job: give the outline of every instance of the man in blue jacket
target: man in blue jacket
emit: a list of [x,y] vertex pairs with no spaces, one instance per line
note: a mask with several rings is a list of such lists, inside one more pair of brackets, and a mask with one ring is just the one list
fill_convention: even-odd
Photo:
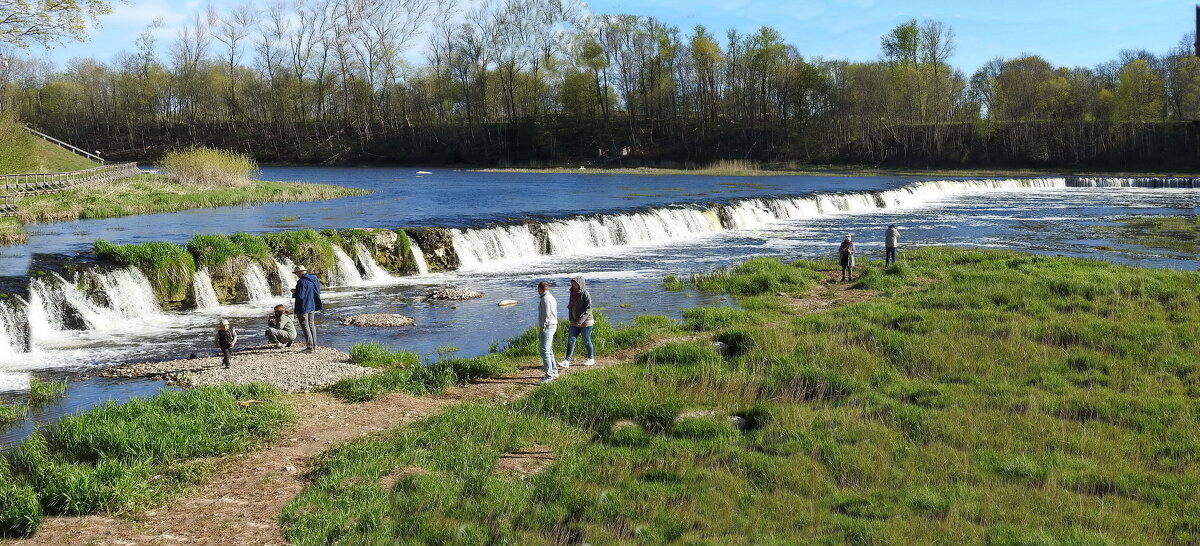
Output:
[[293,291],[294,303],[293,313],[298,320],[306,341],[306,347],[302,352],[313,352],[316,346],[315,321],[315,313],[323,308],[320,295],[320,282],[314,275],[308,274],[304,265],[296,265],[293,273],[299,278]]

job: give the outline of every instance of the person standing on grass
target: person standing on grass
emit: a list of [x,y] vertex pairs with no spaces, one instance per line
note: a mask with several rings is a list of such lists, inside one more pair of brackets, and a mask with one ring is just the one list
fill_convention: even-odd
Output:
[[545,384],[555,379],[558,374],[553,348],[553,343],[558,323],[557,306],[556,300],[550,292],[549,285],[547,281],[541,281],[537,286],[537,291],[540,296],[539,305],[539,319],[540,332],[539,347],[542,357],[545,375],[538,384]]
[[890,265],[896,262],[897,244],[900,237],[900,232],[895,224],[890,224],[885,233],[885,267]]
[[852,239],[852,234],[846,234],[844,240],[841,244],[839,250],[839,260],[842,275],[841,280],[846,281],[852,280],[852,271],[855,264],[854,251],[855,253],[855,245]]
[[237,335],[236,330],[232,328],[228,320],[222,320],[215,336],[215,345],[221,350],[223,357],[223,365],[225,369],[229,369],[231,365],[231,357],[233,349],[237,341]]
[[274,314],[268,320],[266,334],[267,339],[276,348],[283,346],[290,347],[297,336],[295,321],[284,305],[277,305],[274,309]]
[[592,342],[591,335],[594,324],[590,294],[586,288],[586,281],[581,277],[575,277],[571,282],[571,288],[569,302],[567,307],[570,323],[567,348],[565,359],[559,364],[559,368],[568,368],[572,362],[572,357],[577,339],[582,333],[587,351],[588,358],[584,363],[585,367],[595,365],[594,356],[594,347]]
[[296,265],[293,272],[298,278],[296,285],[293,290],[294,304],[293,310],[298,320],[305,337],[306,347],[302,352],[314,352],[316,345],[315,320],[315,313],[323,308],[320,295],[320,283],[317,277],[308,273],[304,265]]

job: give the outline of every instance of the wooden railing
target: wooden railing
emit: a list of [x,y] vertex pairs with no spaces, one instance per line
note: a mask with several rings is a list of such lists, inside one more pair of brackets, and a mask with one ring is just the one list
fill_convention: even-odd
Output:
[[103,166],[107,163],[102,157],[55,138],[43,133],[28,127],[23,127],[29,132],[42,138],[47,141],[58,145],[68,150],[98,162]]
[[52,193],[83,186],[109,182],[119,179],[137,175],[141,173],[136,163],[123,163],[107,165],[79,171],[52,173],[39,173],[0,175],[0,216],[10,216],[15,214],[18,199],[22,197]]

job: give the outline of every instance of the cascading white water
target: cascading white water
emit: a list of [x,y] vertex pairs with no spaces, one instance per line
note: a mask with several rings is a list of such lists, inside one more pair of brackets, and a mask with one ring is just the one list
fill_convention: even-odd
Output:
[[162,311],[149,279],[139,270],[131,267],[97,274],[108,302],[108,308],[121,318],[144,322],[150,319],[161,317]]
[[220,304],[214,289],[209,271],[205,268],[199,270],[194,274],[192,287],[193,291],[193,297],[196,309],[201,310],[209,310],[216,309]]
[[450,230],[452,241],[462,267],[469,268],[491,262],[512,261],[535,257],[541,254],[539,242],[527,225],[509,225],[477,229],[464,230],[454,229]]
[[379,265],[369,250],[361,242],[355,242],[356,257],[364,272],[363,279],[368,282],[377,284],[391,282],[395,278],[385,269]]
[[334,245],[333,249],[335,257],[335,266],[334,277],[332,284],[336,286],[360,286],[364,284],[364,280],[355,263],[339,246]]
[[279,279],[278,294],[281,296],[291,296],[291,290],[295,285],[296,278],[293,272],[295,264],[289,259],[285,257],[278,257],[275,262]]
[[419,245],[414,241],[410,240],[409,245],[410,251],[418,271],[418,275],[427,275],[429,272],[429,268],[423,252]]
[[265,302],[273,299],[271,288],[265,273],[259,264],[251,262],[243,271],[241,279],[250,302]]
[[10,358],[18,353],[24,352],[25,344],[21,336],[20,329],[16,319],[16,314],[9,303],[0,303],[0,361]]
[[28,305],[26,307],[26,319],[28,327],[28,345],[31,350],[36,350],[53,340],[60,337],[59,332],[63,329],[62,314],[61,292],[52,289],[44,278],[30,280]]

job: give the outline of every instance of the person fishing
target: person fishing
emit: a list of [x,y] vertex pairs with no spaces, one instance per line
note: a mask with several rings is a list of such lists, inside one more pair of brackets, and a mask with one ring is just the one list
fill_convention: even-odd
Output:
[[897,244],[900,237],[900,232],[895,224],[890,224],[885,232],[885,267],[886,267],[896,262],[897,248]]
[[576,277],[571,280],[571,288],[568,306],[568,312],[570,324],[568,332],[568,341],[565,359],[559,364],[559,368],[568,368],[571,364],[577,338],[582,334],[587,351],[587,360],[583,363],[586,367],[594,365],[594,348],[591,336],[594,323],[590,294],[586,287],[586,281],[581,277]]
[[557,378],[558,372],[553,349],[553,343],[558,324],[557,303],[550,291],[548,282],[542,281],[537,284],[537,291],[539,295],[539,312],[538,323],[540,328],[539,347],[543,362],[544,375],[538,384],[545,384]]
[[268,317],[266,333],[266,337],[273,347],[291,346],[297,336],[295,320],[284,305],[281,304],[274,307],[272,316]]
[[231,356],[237,341],[237,335],[236,330],[232,328],[228,320],[222,320],[217,330],[214,342],[217,347],[221,350],[223,358],[223,367],[228,370],[231,366]]
[[314,352],[317,343],[315,328],[315,314],[323,308],[320,293],[320,283],[317,277],[308,273],[306,267],[302,265],[296,265],[293,272],[299,278],[293,290],[294,303],[293,310],[305,337],[306,347],[302,352]]
[[839,260],[842,275],[841,280],[846,281],[852,280],[852,271],[855,264],[855,260],[854,256],[855,250],[855,245],[852,239],[852,234],[846,234],[844,239],[839,248]]

